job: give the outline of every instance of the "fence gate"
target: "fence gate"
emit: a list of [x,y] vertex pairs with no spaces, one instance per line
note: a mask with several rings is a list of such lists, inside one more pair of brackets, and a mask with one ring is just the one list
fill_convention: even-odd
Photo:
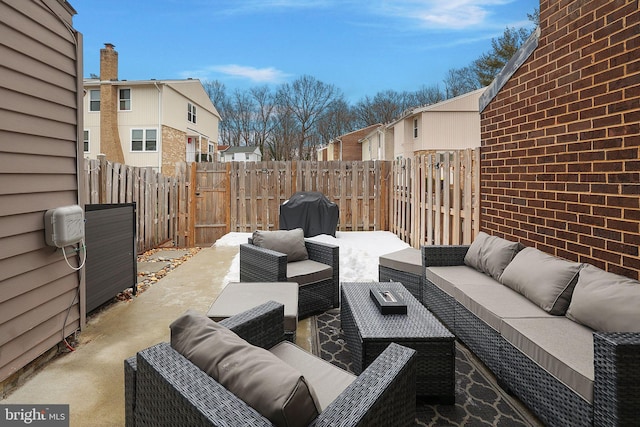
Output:
[[201,162],[197,164],[196,178],[197,182],[195,190],[195,207],[197,222],[195,226],[195,245],[199,247],[213,246],[214,242],[229,232],[230,217],[229,180],[229,173],[225,164]]

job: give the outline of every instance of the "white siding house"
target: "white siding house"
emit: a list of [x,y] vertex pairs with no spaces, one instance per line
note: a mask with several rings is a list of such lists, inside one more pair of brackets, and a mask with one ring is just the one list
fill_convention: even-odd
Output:
[[[167,175],[173,174],[176,162],[201,160],[200,154],[211,153],[214,158],[218,140],[218,129],[220,117],[199,80],[155,80],[129,81],[117,79],[117,54],[111,45],[107,45],[105,56],[101,55],[101,75],[104,61],[116,61],[109,67],[116,70],[116,75],[103,76],[99,79],[84,79],[84,157],[96,158],[98,154],[105,154],[110,161],[121,162],[131,166],[150,167]],[[115,99],[112,107],[104,98],[104,91],[112,91]]]
[[262,161],[262,155],[258,147],[250,146],[233,146],[220,151],[220,162],[231,162],[235,161],[242,162],[257,162]]
[[416,153],[424,151],[443,151],[480,147],[480,126],[479,99],[485,89],[482,88],[466,94],[431,105],[411,109],[401,117],[387,126],[393,129],[393,158],[411,158]]

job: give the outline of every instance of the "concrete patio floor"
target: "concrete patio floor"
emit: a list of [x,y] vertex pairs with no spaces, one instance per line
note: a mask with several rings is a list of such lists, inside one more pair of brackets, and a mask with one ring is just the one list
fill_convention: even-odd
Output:
[[[58,356],[29,379],[0,403],[5,404],[70,404],[70,426],[124,426],[124,392],[123,361],[138,351],[162,341],[169,341],[169,324],[189,308],[205,313],[224,285],[223,280],[238,249],[227,247],[204,248],[132,300],[114,303],[89,318],[86,327],[78,335],[76,351]],[[304,320],[298,323],[297,344],[310,351],[310,321]]]

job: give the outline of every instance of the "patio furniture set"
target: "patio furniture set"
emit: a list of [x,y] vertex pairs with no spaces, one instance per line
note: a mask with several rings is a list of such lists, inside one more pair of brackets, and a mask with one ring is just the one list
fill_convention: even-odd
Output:
[[[414,283],[421,280],[420,291],[415,291],[429,311],[433,313],[490,368],[503,388],[517,396],[541,421],[550,426],[610,426],[637,425],[640,412],[640,283],[629,278],[606,272],[592,265],[573,262],[494,236],[480,233],[471,245],[423,246],[421,250],[407,249],[404,257],[393,254],[380,258],[380,277],[395,279],[410,274]],[[421,257],[418,264],[415,258],[418,253]]]
[[[501,386],[518,396],[544,423],[555,426],[631,425],[640,411],[640,310],[640,288],[638,282],[565,260],[481,232],[471,245],[412,248],[379,257],[379,283],[338,283],[338,247],[305,240],[303,236],[280,232],[256,232],[248,243],[240,246],[241,283],[229,284],[206,316],[186,315],[172,324],[172,343],[156,345],[125,361],[125,392],[127,425],[236,425],[239,420],[250,420],[257,425],[385,425],[413,425],[416,396],[438,397],[444,403],[454,403],[454,339],[459,338],[492,370]],[[342,324],[356,377],[294,346],[294,319],[340,306]],[[406,314],[382,315],[369,295],[370,291],[392,290],[406,305]],[[210,348],[220,348],[220,335],[228,329],[238,334],[241,344],[233,349],[246,357],[211,361]],[[295,407],[312,409],[304,415],[284,404],[268,412],[261,409],[264,402],[245,396],[246,392],[261,387],[262,397],[285,396],[284,401],[297,402],[301,395],[306,399]],[[293,387],[273,387],[285,381],[275,374],[294,367]],[[269,377],[257,376],[258,385],[245,379],[260,371],[268,371]],[[267,361],[246,367],[247,360]],[[248,287],[261,288],[249,296]],[[211,330],[221,324],[223,331]]]

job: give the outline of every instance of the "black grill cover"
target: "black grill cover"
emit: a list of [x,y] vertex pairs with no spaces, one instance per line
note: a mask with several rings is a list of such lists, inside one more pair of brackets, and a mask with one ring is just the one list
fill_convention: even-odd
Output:
[[303,228],[305,237],[311,237],[322,234],[326,234],[335,237],[336,230],[339,218],[339,209],[336,203],[330,202],[328,198],[319,192],[296,192],[291,198],[280,205],[280,213],[279,224],[281,230],[289,230],[297,228]]

